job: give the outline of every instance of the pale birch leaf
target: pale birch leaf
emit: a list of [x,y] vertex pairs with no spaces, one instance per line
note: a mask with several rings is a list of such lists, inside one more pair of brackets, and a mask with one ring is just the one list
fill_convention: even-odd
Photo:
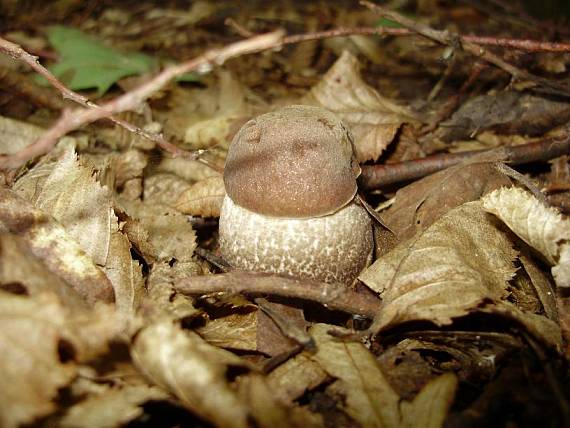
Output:
[[247,427],[247,408],[226,379],[226,371],[229,365],[243,366],[244,362],[238,357],[225,350],[210,345],[194,332],[182,330],[177,324],[167,320],[146,327],[138,334],[131,349],[131,354],[136,366],[153,382],[178,397],[182,403],[195,413],[219,427]]
[[453,318],[468,314],[486,300],[500,301],[508,296],[508,281],[516,274],[513,262],[517,255],[507,232],[503,231],[496,226],[496,221],[482,210],[480,202],[472,202],[453,209],[415,237],[398,245],[361,274],[360,279],[373,290],[382,294],[382,305],[372,327],[376,331],[411,320],[427,320],[439,325],[451,324]]
[[225,188],[222,176],[215,176],[201,180],[185,191],[181,193],[176,203],[176,209],[183,213],[194,216],[211,217],[219,217],[222,204],[225,194]]
[[168,394],[156,387],[141,385],[128,385],[120,389],[112,388],[107,388],[99,394],[92,394],[82,401],[70,408],[61,420],[59,426],[66,428],[103,428],[121,426],[137,418],[143,414],[143,409],[141,405],[150,400],[163,400],[168,398]]
[[381,96],[376,90],[365,83],[360,74],[360,66],[356,57],[346,50],[324,76],[322,80],[314,87],[304,101],[309,104],[317,104],[337,114],[342,121],[350,128],[354,135],[357,158],[361,163],[367,160],[377,160],[386,147],[390,144],[401,125],[406,122],[415,122],[414,114],[407,108],[399,105],[393,101]]
[[333,327],[320,323],[311,328],[310,332],[316,343],[318,351],[312,358],[330,375],[340,380],[346,395],[345,411],[364,427],[382,427],[386,428],[399,427],[400,420],[399,405],[399,397],[388,382],[381,370],[374,356],[359,342],[351,342],[340,340],[327,334],[327,331]]
[[112,227],[112,210],[109,190],[101,186],[93,176],[93,171],[86,167],[81,165],[74,150],[68,149],[55,165],[51,173],[43,184],[42,189],[34,203],[36,207],[51,215],[63,225],[68,233],[75,239],[96,264],[104,267],[109,253],[110,237]]
[[458,383],[457,377],[452,373],[446,373],[429,382],[410,403],[405,401],[401,403],[402,421],[401,428],[438,428],[442,427],[447,416],[450,407],[453,401]]
[[552,272],[558,287],[570,287],[568,264],[564,262],[568,260],[567,249],[565,250],[564,259],[561,255],[563,247],[568,245],[570,238],[570,221],[553,208],[545,206],[535,197],[529,193],[519,188],[500,188],[482,198],[484,208],[489,212],[495,215],[500,219],[516,234],[524,241],[542,255],[553,268]]
[[76,374],[76,366],[71,362],[63,364],[60,360],[58,347],[61,341],[71,342],[72,338],[68,333],[67,322],[64,311],[54,295],[45,294],[30,298],[13,295],[0,291],[0,374],[0,426],[7,428],[15,427],[31,422],[38,417],[48,414],[56,408],[55,400],[59,389],[69,383]]

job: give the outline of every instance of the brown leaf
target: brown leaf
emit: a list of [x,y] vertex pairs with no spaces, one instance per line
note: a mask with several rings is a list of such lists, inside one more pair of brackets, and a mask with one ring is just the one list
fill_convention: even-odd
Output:
[[486,195],[483,199],[484,208],[498,217],[516,234],[524,241],[540,253],[552,267],[552,272],[558,287],[570,287],[570,269],[567,264],[560,264],[562,252],[567,259],[568,245],[570,238],[570,222],[554,209],[543,205],[538,199],[529,193],[519,188],[503,188]]
[[83,427],[88,428],[101,428],[121,426],[137,418],[143,414],[143,410],[141,405],[150,400],[163,400],[168,398],[167,394],[159,388],[145,385],[126,385],[125,387],[119,388],[106,387],[98,394],[92,394],[82,401],[70,408],[59,423],[61,427],[72,428],[79,428]]
[[34,207],[27,201],[19,197],[14,192],[0,187],[0,226],[23,237],[31,251],[51,271],[66,281],[90,303],[100,300],[108,302],[113,301],[114,295],[112,284],[106,276],[85,253],[75,240],[69,236],[63,227],[51,217]]
[[394,391],[381,371],[373,355],[359,342],[350,342],[337,339],[326,333],[332,326],[317,323],[310,331],[317,345],[318,351],[312,358],[330,375],[339,379],[346,395],[346,412],[355,420],[365,427],[381,427],[388,428],[400,426],[399,397]]
[[[497,170],[492,163],[475,163],[464,165],[459,165],[431,175],[400,189],[396,194],[394,204],[382,213],[383,222],[397,235],[398,242],[405,241],[431,225],[439,218],[452,209],[467,202],[477,200],[483,195],[499,187],[510,185],[510,179]],[[381,248],[381,253],[386,253],[391,247],[389,243],[386,248]],[[387,232],[383,230],[382,234],[385,240],[389,237]]]
[[195,216],[210,217],[219,217],[223,199],[226,193],[222,176],[215,176],[203,180],[196,183],[187,190],[182,193],[176,202],[176,209],[183,213]]
[[415,122],[414,114],[408,109],[380,95],[376,90],[365,83],[360,74],[360,66],[356,57],[348,51],[344,51],[340,57],[324,76],[321,82],[314,87],[305,99],[306,103],[319,105],[337,114],[342,121],[352,130],[355,140],[355,148],[358,161],[377,160],[386,147],[390,144],[403,122]]
[[453,318],[465,315],[476,308],[485,300],[499,301],[508,296],[508,281],[514,276],[515,270],[513,262],[517,254],[513,249],[508,234],[498,228],[492,218],[483,211],[479,202],[470,202],[449,212],[424,231],[417,234],[414,238],[399,245],[378,260],[359,277],[363,282],[375,291],[381,293],[383,301],[373,327],[375,331],[413,320],[428,320],[438,325],[450,324]]
[[411,403],[405,401],[401,403],[402,419],[401,428],[437,428],[442,427],[446,418],[450,407],[453,402],[458,382],[456,376],[452,373],[446,373],[433,380],[424,387]]
[[[138,262],[132,259],[131,252],[131,246],[126,236],[117,231],[113,231],[110,237],[109,249],[109,253],[113,257],[109,257],[106,264],[103,269],[109,279],[113,284],[115,295],[115,304],[118,312],[127,316],[132,316],[138,308],[145,291],[145,286],[141,267]],[[113,221],[117,220],[113,214]]]
[[214,346],[210,345],[194,332],[182,330],[178,325],[166,320],[145,328],[137,335],[131,350],[131,354],[136,366],[153,382],[178,397],[185,406],[205,419],[220,427],[247,427],[247,408],[227,381],[225,375],[229,365],[244,366],[244,362],[237,356]]
[[306,392],[315,388],[322,383],[328,378],[327,374],[316,361],[315,362],[307,352],[302,352],[279,366],[275,369],[267,376],[267,380],[274,391],[279,398],[286,402],[291,402],[302,396]]
[[0,348],[1,352],[0,367],[0,425],[7,428],[19,426],[51,412],[56,408],[53,399],[57,396],[59,388],[63,387],[75,376],[76,366],[72,361],[62,362],[59,348],[73,339],[69,332],[64,312],[55,295],[41,294],[32,299],[0,292]]

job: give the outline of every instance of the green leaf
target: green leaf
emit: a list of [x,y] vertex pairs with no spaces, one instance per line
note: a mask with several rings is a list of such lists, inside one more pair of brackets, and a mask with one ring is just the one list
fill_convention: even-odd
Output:
[[144,54],[135,52],[129,53],[122,53],[112,48],[76,29],[60,26],[53,26],[48,29],[48,38],[50,42],[60,55],[60,62],[50,67],[50,71],[73,90],[79,90],[96,88],[99,95],[103,94],[117,81],[124,77],[143,74],[153,70],[157,64],[156,60]]
[[402,28],[404,27],[400,24],[394,21],[390,20],[386,18],[381,18],[376,24],[377,27],[396,28]]

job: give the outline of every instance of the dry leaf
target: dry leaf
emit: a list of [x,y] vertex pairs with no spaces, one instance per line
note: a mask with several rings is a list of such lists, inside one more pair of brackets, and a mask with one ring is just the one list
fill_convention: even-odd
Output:
[[[477,200],[483,195],[499,187],[510,185],[510,179],[495,168],[492,163],[474,163],[465,165],[458,165],[428,176],[401,189],[396,193],[395,202],[390,208],[382,212],[382,218],[386,225],[396,234],[398,242],[404,241],[411,238],[419,232],[425,229],[450,210],[464,203]],[[382,231],[383,240],[390,239],[390,234],[386,231]],[[379,250],[383,254],[391,248],[389,244]]]
[[499,301],[507,296],[508,281],[514,276],[515,270],[513,262],[517,254],[507,233],[497,228],[494,221],[482,209],[479,202],[471,202],[454,209],[438,220],[430,227],[410,240],[402,243],[378,260],[359,277],[367,285],[382,296],[382,305],[374,324],[374,331],[414,320],[428,320],[438,325],[450,324],[453,318],[465,315],[476,308],[485,300]]
[[308,353],[303,352],[288,360],[276,368],[268,375],[267,380],[278,397],[285,402],[291,402],[301,397],[304,393],[317,387],[328,378],[327,374],[316,361],[314,361]]
[[330,375],[339,379],[346,395],[345,411],[364,427],[381,427],[388,428],[400,426],[399,402],[400,398],[394,391],[381,371],[374,356],[360,342],[350,342],[337,339],[327,334],[327,331],[334,327],[323,324],[317,324],[311,328],[310,332],[316,343],[318,351],[312,358]]
[[195,232],[185,216],[173,208],[153,202],[154,201],[150,200],[143,203],[139,201],[133,201],[128,204],[125,201],[125,206],[129,215],[134,219],[140,221],[140,225],[148,232],[148,237],[150,245],[146,250],[154,252],[148,255],[154,260],[161,261],[170,261],[174,259],[181,262],[191,261],[196,244],[196,236]]
[[219,217],[223,199],[226,193],[222,176],[215,176],[199,181],[181,194],[176,202],[176,209],[183,213],[195,216],[210,217]]
[[198,415],[220,427],[247,427],[247,409],[226,379],[226,372],[229,365],[244,366],[244,362],[238,357],[224,350],[210,345],[194,332],[182,330],[179,325],[167,320],[145,327],[137,336],[131,350],[132,357],[136,365],[150,380],[178,397],[183,404]]
[[268,383],[265,377],[258,374],[254,373],[247,376],[243,376],[239,378],[239,389],[240,395],[247,404],[249,408],[250,413],[255,420],[257,426],[269,428],[279,428],[296,427],[300,428],[319,427],[323,426],[323,422],[319,415],[315,415],[296,405],[292,407],[286,406],[278,400],[278,396],[273,388]]
[[570,220],[565,218],[553,208],[544,206],[538,199],[529,193],[519,188],[501,188],[483,197],[483,205],[485,209],[498,217],[516,234],[524,241],[540,253],[552,267],[552,272],[558,287],[570,287],[570,266],[563,261],[568,260],[570,233]]
[[0,234],[0,288],[9,291],[21,294],[29,294],[33,296],[39,293],[51,292],[57,295],[61,302],[71,308],[86,308],[87,306],[80,294],[59,277],[47,269],[42,262],[31,253],[28,246],[23,238],[12,234]]
[[456,376],[452,373],[446,373],[433,380],[426,385],[414,399],[411,403],[405,401],[401,403],[402,422],[400,427],[405,428],[437,428],[442,427],[446,418],[454,398],[458,382]]
[[167,394],[159,388],[145,385],[128,385],[122,388],[114,388],[106,387],[98,394],[92,394],[86,399],[71,407],[61,420],[59,426],[67,428],[103,428],[121,426],[137,418],[143,414],[143,410],[141,405],[150,400],[163,400],[168,398]]
[[71,361],[62,361],[63,357],[60,353],[60,347],[66,343],[71,344],[72,337],[69,333],[64,311],[54,295],[45,294],[30,298],[11,295],[4,292],[0,292],[0,365],[0,426],[7,428],[16,427],[26,423],[31,423],[34,419],[52,412],[56,407],[54,400],[60,388],[64,386],[75,376],[77,366]]
[[208,321],[205,326],[198,328],[197,332],[209,343],[216,346],[226,348],[245,351],[257,351],[258,347],[257,341],[258,327],[258,312],[254,305],[251,305],[248,313],[243,313],[243,309],[238,313],[231,314],[222,318],[218,318]]
[[[142,274],[142,267],[138,262],[132,259],[131,252],[131,246],[126,236],[117,231],[113,231],[110,238],[109,249],[109,254],[113,256],[108,258],[107,262],[103,269],[109,279],[113,283],[115,298],[115,304],[118,311],[125,316],[132,316],[138,308],[145,291],[145,286]],[[114,222],[118,221],[113,213],[112,220]]]
[[380,95],[376,90],[365,83],[360,74],[360,68],[357,58],[346,50],[324,76],[321,82],[314,87],[305,99],[306,103],[319,105],[337,114],[342,121],[352,130],[354,136],[357,159],[361,162],[368,160],[376,161],[384,150],[392,141],[401,125],[405,122],[415,122],[414,115],[410,110]]
[[113,301],[114,295],[112,284],[103,272],[92,261],[74,239],[69,236],[64,228],[50,216],[35,208],[28,202],[9,190],[0,187],[0,226],[23,237],[31,251],[51,271],[66,281],[90,303],[100,300],[108,302]]
[[33,202],[35,206],[54,217],[79,244],[95,263],[101,266],[105,266],[109,252],[110,235],[112,228],[112,212],[110,194],[107,188],[103,188],[93,177],[93,172],[88,168],[81,165],[73,149],[68,149],[56,163],[52,171],[43,184],[41,191]]
[[151,200],[155,203],[175,207],[178,200],[182,194],[190,188],[193,185],[185,179],[174,174],[168,173],[158,173],[145,178],[144,185],[144,200]]

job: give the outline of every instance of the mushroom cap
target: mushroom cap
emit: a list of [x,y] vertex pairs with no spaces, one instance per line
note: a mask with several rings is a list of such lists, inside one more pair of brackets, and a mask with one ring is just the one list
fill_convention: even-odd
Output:
[[356,179],[360,173],[360,168],[354,156],[351,134],[333,113],[319,107],[296,105],[262,115],[246,123],[235,136],[229,148],[224,171],[224,180],[226,192],[235,203],[251,211],[273,217],[302,218],[321,216],[335,212],[352,200],[357,190]]
[[226,194],[222,206],[219,225],[220,247],[221,254],[231,266],[243,270],[282,274],[319,280],[325,282],[352,285],[362,270],[370,263],[373,249],[373,237],[372,220],[364,208],[352,202],[333,214],[327,216],[311,218],[282,218],[268,217],[248,210],[237,205]]

